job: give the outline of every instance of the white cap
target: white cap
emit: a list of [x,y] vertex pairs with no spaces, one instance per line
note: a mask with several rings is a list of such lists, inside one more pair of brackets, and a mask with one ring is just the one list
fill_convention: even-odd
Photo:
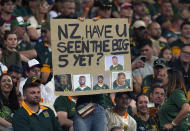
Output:
[[133,25],[134,28],[145,27],[146,28],[145,22],[141,20],[139,20],[135,21],[135,23]]
[[36,59],[32,59],[28,61],[28,67],[30,68],[34,66],[39,65],[40,66],[41,65]]

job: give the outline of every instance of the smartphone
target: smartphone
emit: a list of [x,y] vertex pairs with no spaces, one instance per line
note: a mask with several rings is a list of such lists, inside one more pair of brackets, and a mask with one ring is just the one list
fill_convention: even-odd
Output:
[[142,60],[144,62],[146,62],[146,58],[147,57],[143,56],[139,59]]

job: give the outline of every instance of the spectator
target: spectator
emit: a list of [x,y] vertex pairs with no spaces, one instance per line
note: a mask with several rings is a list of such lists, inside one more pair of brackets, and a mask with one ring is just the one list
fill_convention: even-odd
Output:
[[178,69],[183,75],[183,76],[185,83],[186,89],[189,93],[188,92],[187,96],[189,101],[190,99],[190,93],[189,95],[190,83],[189,85],[190,79],[190,66],[189,68],[190,62],[190,45],[184,45],[181,50],[182,50],[180,54],[179,59],[176,60],[170,64],[170,68],[171,67]]
[[77,17],[78,16],[86,18],[93,18],[93,16],[95,12],[94,4],[94,0],[81,0],[81,1],[80,5],[81,3],[80,11],[75,13],[77,13]]
[[57,17],[55,17],[60,19],[63,18],[61,19],[66,18],[76,18],[75,14],[76,6],[75,1],[73,0],[64,0],[62,3],[61,15],[60,15]]
[[160,23],[158,23],[154,21],[150,24],[149,24],[147,28],[148,28],[148,32],[150,37],[150,39],[152,42],[153,43],[154,55],[157,56],[159,55],[161,49],[168,46],[167,42],[166,44],[167,40],[163,37],[161,36],[162,30],[161,32],[161,28],[159,24]]
[[156,60],[155,60],[153,64],[153,66],[154,74],[147,75],[143,80],[142,84],[141,88],[142,86],[142,91],[144,94],[148,94],[148,96],[153,89],[152,87],[151,87],[154,82],[158,80],[160,80],[162,82],[164,78],[164,77],[161,76],[161,70],[165,71],[166,73],[167,69],[166,62],[164,59],[160,58]]
[[27,42],[26,37],[28,37],[26,30],[26,27],[30,25],[30,24],[24,22],[23,18],[21,17],[16,17],[11,23],[11,30],[15,32],[16,33],[18,42],[17,49],[21,55],[24,62],[26,62],[31,59],[36,57],[37,55],[37,54],[33,47],[32,48],[32,44],[28,41]]
[[129,20],[129,24],[132,24],[133,8],[133,7],[131,3],[125,3],[121,5],[120,10],[120,17],[123,18],[128,18]]
[[4,39],[5,31],[6,27],[5,22],[4,20],[0,18],[0,48],[3,48],[4,44]]
[[146,12],[147,8],[146,5],[143,0],[136,0],[136,3],[135,1],[133,5],[134,15],[133,19],[134,21],[142,19],[142,17],[143,17],[148,13]]
[[148,108],[149,100],[147,96],[145,95],[139,95],[137,98],[136,104],[137,106],[137,113],[134,117],[135,120],[137,124],[137,131],[155,130],[159,129],[158,128],[158,124],[157,126],[154,120],[154,118],[152,118],[149,114]]
[[120,18],[120,7],[123,6],[121,5],[125,3],[125,0],[113,0],[112,13],[112,17],[115,18]]
[[1,0],[1,11],[0,18],[4,20],[5,20],[5,28],[8,32],[9,31],[11,30],[10,25],[12,20],[16,18],[16,16],[12,14],[12,13],[14,9],[14,4],[12,0]]
[[29,17],[27,22],[31,24],[27,29],[28,29],[27,31],[31,40],[31,41],[35,41],[36,40],[40,37],[41,33],[41,25],[44,23],[48,20],[48,10],[49,6],[46,0],[40,0],[39,3],[38,1],[34,11],[34,16]]
[[125,129],[123,130],[130,131],[136,131],[136,126],[137,128],[136,121],[126,112],[129,105],[131,101],[132,96],[129,92],[125,92],[123,93],[116,93],[115,100],[116,106],[112,109],[107,109],[106,112],[108,123],[108,128],[109,130],[115,126],[123,127]]
[[171,48],[175,58],[177,59],[178,58],[181,51],[181,47],[182,49],[183,45],[188,44],[190,43],[190,22],[186,21],[182,23],[181,26],[181,37],[172,43],[170,45]]
[[55,18],[59,16],[60,14],[61,16],[62,2],[64,0],[55,0],[55,1],[52,8],[49,12],[50,13],[48,13],[50,18]]
[[23,89],[24,97],[24,101],[20,104],[22,104],[22,106],[14,115],[13,119],[13,123],[14,131],[20,131],[22,130],[27,131],[31,130],[36,131],[62,131],[60,126],[55,116],[53,111],[49,108],[41,105],[39,104],[41,99],[41,88],[40,90],[41,80],[36,77],[29,77],[24,85]]
[[54,107],[57,113],[58,119],[59,124],[61,125],[64,131],[73,131],[73,122],[74,116],[76,112],[76,109],[75,109],[77,97],[73,96],[60,96],[55,100]]
[[124,131],[124,128],[116,126],[110,129],[112,130],[109,131]]
[[160,125],[160,130],[168,130],[173,129],[179,131],[187,131],[187,123],[185,119],[190,111],[190,107],[186,98],[185,93],[186,95],[186,90],[183,78],[182,73],[174,69],[170,69],[169,71],[168,69],[168,75],[167,93],[167,100],[161,107],[158,113]]
[[140,20],[136,20],[138,21],[135,21],[133,25],[134,29],[134,37],[131,38],[131,55],[132,61],[139,56],[140,56],[140,47],[142,44],[141,42],[148,38],[148,34],[146,26],[144,22],[145,21]]
[[165,47],[160,51],[159,58],[161,58],[165,59],[166,63],[166,64],[168,67],[173,60],[173,57],[172,52],[170,47]]
[[144,61],[143,64],[144,66],[141,67],[134,70],[133,71],[133,75],[139,84],[142,84],[142,80],[148,75],[153,74],[153,62],[158,58],[154,56],[153,57],[152,51],[153,53],[152,42],[149,40],[147,39],[143,41],[142,40],[140,48],[141,54],[142,55],[135,59],[135,61],[131,64],[133,64],[139,61],[142,57],[143,55],[145,59],[146,60],[142,60]]
[[1,107],[0,116],[0,125],[4,126],[5,127],[12,127],[12,113],[14,113],[18,108],[19,110],[19,104],[18,99],[16,94],[16,90],[14,86],[13,87],[13,82],[10,76],[8,75],[1,75],[0,80],[0,96],[1,100],[0,109]]
[[21,67],[22,67],[21,61],[21,57],[19,53],[19,52],[16,51],[16,48],[18,43],[17,39],[17,35],[13,32],[10,32],[10,31],[6,33],[4,39],[5,49],[3,49],[2,57],[1,59],[2,63],[8,67],[12,65],[12,64],[16,64]]

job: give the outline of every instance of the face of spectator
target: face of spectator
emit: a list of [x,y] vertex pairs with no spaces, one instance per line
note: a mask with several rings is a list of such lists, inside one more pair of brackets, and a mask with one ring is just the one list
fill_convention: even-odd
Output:
[[81,77],[80,76],[79,81],[80,86],[84,86],[86,81],[85,77]]
[[11,91],[13,87],[13,83],[11,77],[8,75],[4,75],[1,80],[0,82],[2,83],[0,83],[1,87],[1,91],[4,92],[11,92]]
[[35,77],[40,78],[41,72],[41,71],[40,67],[35,66],[33,67],[29,70],[29,71],[27,75],[29,76],[27,77]]
[[6,48],[9,49],[15,49],[18,43],[17,41],[17,37],[16,34],[9,34],[7,38],[7,40],[5,40]]
[[128,7],[129,8],[124,8],[120,10],[120,14],[121,18],[131,18],[133,16],[133,12],[132,8]]
[[68,17],[68,18],[72,18],[75,13],[75,2],[65,2],[63,5],[62,9],[61,10],[62,15]]
[[14,31],[15,31],[18,37],[18,39],[22,39],[24,35],[26,32],[26,31],[25,27],[17,26],[15,28],[14,26]]
[[10,2],[6,2],[2,7],[2,10],[8,14],[11,14],[12,13],[14,9],[14,5],[12,1],[8,1]]
[[134,5],[134,10],[135,14],[139,15],[140,16],[144,16],[146,13],[146,5],[143,3],[139,3],[141,4]]
[[140,96],[139,96],[137,104],[137,109],[139,113],[143,114],[147,114],[148,113],[148,109],[147,105],[149,102],[148,97],[144,95]]
[[170,49],[166,49],[163,53],[163,57],[167,62],[171,61],[172,57],[172,51]]
[[152,54],[153,48],[148,45],[146,45],[139,50],[141,50],[141,54],[142,56],[146,56],[146,60],[150,60],[152,58]]
[[182,36],[186,39],[190,39],[190,25],[186,24],[188,25],[184,25],[182,28],[182,32],[181,30]]
[[41,94],[40,87],[36,86],[38,87],[34,87],[26,89],[23,95],[24,96],[24,100],[28,103],[32,105],[38,105],[41,100]]
[[5,31],[6,27],[5,22],[0,28],[0,34],[5,34]]
[[160,105],[164,102],[165,98],[165,92],[163,88],[155,88],[152,94],[151,93],[152,97],[151,96],[153,103],[157,104],[155,105]]
[[137,38],[144,39],[146,39],[148,35],[147,29],[144,27],[140,27],[136,29],[135,28],[135,33]]
[[168,3],[163,3],[161,7],[161,14],[165,16],[171,16],[172,14],[172,7],[171,3],[167,2]]
[[159,73],[163,68],[162,66],[157,66],[155,67],[154,68],[154,75],[157,77]]
[[19,82],[22,75],[21,73],[14,72],[10,72],[9,75],[10,75],[12,79],[14,84],[15,84],[16,86],[17,82]]
[[49,30],[47,29],[48,30],[43,30],[41,33],[41,35],[44,43],[45,42],[51,43],[51,35]]
[[145,16],[141,19],[145,22],[146,27],[152,22],[151,18],[149,16]]
[[112,58],[112,61],[113,65],[118,65],[118,59],[116,58]]
[[159,24],[154,22],[155,23],[152,23],[151,29],[150,33],[151,31],[151,37],[157,40],[161,37],[161,28]]
[[99,8],[98,11],[98,16],[100,16],[102,18],[110,18],[111,14],[111,8],[103,9]]
[[98,77],[98,83],[103,83],[103,78],[102,77]]
[[126,94],[124,94],[119,97],[115,99],[116,105],[117,108],[118,106],[118,109],[125,111],[126,111],[126,110],[128,107],[131,101],[131,98]]
[[123,74],[122,74],[118,76],[118,84],[121,85],[125,85],[126,76]]
[[185,46],[182,50],[180,56],[181,63],[182,62],[189,63],[190,61],[190,47],[189,46]]
[[163,86],[167,85],[168,81],[168,77],[167,68],[165,68],[161,69],[158,73],[157,78],[158,79],[162,81],[161,85]]
[[40,5],[40,11],[39,9],[40,13],[45,14],[49,13],[48,12],[49,5],[46,1],[44,2]]

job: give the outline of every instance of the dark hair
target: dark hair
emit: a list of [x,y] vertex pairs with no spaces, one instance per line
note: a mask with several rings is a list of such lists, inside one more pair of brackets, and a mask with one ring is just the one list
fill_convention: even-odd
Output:
[[17,36],[15,32],[13,31],[6,31],[4,36],[4,40],[8,40],[7,39],[10,34],[15,34]]
[[100,78],[104,79],[103,75],[98,75],[98,78]]
[[180,27],[181,29],[186,25],[190,25],[190,22],[186,20],[186,21],[183,22]]
[[[2,93],[1,88],[0,89],[0,96],[3,102],[3,106],[4,105],[8,106],[14,113],[17,109],[19,109],[20,106],[19,105],[18,98],[16,92],[16,88],[14,85],[9,95],[8,101]],[[4,76],[10,76],[8,74],[4,74],[0,76],[0,83],[2,79]],[[1,107],[0,108],[2,108],[2,105],[0,105]],[[12,79],[10,75],[11,81]]]
[[116,131],[118,129],[125,129],[123,127],[115,126],[113,127],[112,127],[110,131]]
[[143,94],[139,94],[138,97],[137,95],[135,100],[137,105],[139,97],[144,96],[145,96],[149,99],[147,95]]
[[162,49],[161,50],[159,54],[159,58],[163,58],[163,54],[165,50],[170,50],[171,52],[171,48],[168,46],[167,46]]
[[8,67],[8,73],[14,72],[18,73],[21,73],[21,75],[23,71],[21,67],[15,64],[12,65]]
[[14,1],[12,0],[1,0],[0,4],[1,2],[1,6],[4,6],[6,2],[7,3],[10,1],[14,3],[15,0]]
[[186,88],[184,83],[184,79],[182,73],[178,70],[174,68],[170,68],[172,69],[168,69],[168,77],[167,92],[167,97],[176,89],[178,89],[184,91],[185,95],[186,93]]
[[31,88],[38,87],[42,84],[40,82],[36,81],[36,82],[28,84],[25,83],[24,87],[23,85],[23,94],[27,89]]
[[115,59],[113,58],[117,59],[117,56],[113,56],[112,59]]
[[147,45],[151,47],[152,49],[152,41],[149,39],[142,39],[142,40],[139,47],[141,49],[145,46]]
[[156,88],[158,88],[163,89],[166,94],[166,91],[164,87],[162,86],[161,85],[159,82],[154,82],[156,83],[153,83],[151,87],[152,89],[151,93],[153,93]]
[[1,17],[0,20],[0,26],[3,26],[5,22],[5,19],[4,21]]

